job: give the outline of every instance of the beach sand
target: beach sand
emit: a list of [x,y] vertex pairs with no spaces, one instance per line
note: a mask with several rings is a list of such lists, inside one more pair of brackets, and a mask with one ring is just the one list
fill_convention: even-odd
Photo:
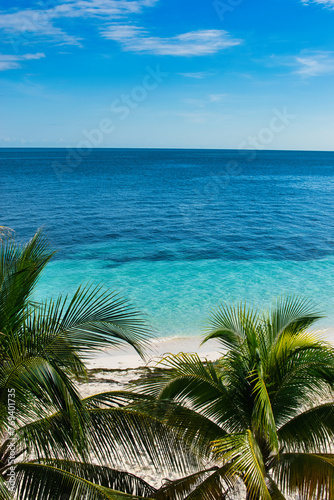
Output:
[[148,370],[156,366],[161,358],[171,353],[176,354],[181,352],[190,353],[198,353],[201,359],[214,361],[220,357],[222,352],[221,347],[217,341],[209,341],[204,345],[200,347],[201,337],[167,337],[165,338],[157,338],[150,342],[150,346],[146,350],[147,354],[144,360],[135,352],[133,348],[127,346],[121,349],[107,349],[91,358],[86,363],[89,375],[89,382],[80,385],[80,392],[83,397],[87,397],[94,394],[108,391],[124,389],[129,383],[144,377]]

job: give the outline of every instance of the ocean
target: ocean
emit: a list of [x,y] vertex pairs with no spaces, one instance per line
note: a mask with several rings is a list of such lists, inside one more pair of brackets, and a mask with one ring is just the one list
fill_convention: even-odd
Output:
[[319,325],[324,328],[334,327],[334,152],[140,149],[96,149],[84,151],[61,149],[0,149],[1,198],[1,224],[14,228],[18,240],[27,241],[39,227],[43,227],[57,253],[38,285],[36,296],[37,300],[61,293],[71,293],[81,282],[103,283],[131,300],[138,309],[143,312],[161,337],[174,337],[200,335],[205,331],[207,318],[220,303],[243,300],[260,307],[268,307],[277,296],[285,294],[300,294],[313,300],[326,317]]

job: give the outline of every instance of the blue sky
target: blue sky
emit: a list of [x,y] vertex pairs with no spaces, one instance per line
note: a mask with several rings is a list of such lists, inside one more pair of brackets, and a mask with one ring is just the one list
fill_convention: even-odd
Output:
[[70,147],[84,150],[93,147],[175,147],[333,150],[334,138],[334,0],[140,0],[2,0],[0,15],[0,94],[1,104],[0,147]]

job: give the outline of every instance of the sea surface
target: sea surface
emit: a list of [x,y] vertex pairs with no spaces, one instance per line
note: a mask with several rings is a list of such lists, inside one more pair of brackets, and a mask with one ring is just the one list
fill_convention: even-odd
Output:
[[57,253],[40,282],[36,293],[38,299],[60,293],[72,293],[79,284],[87,281],[105,284],[131,300],[147,317],[161,337],[198,335],[204,332],[210,312],[222,302],[245,300],[260,307],[266,307],[278,296],[284,294],[300,294],[313,300],[326,317],[319,325],[324,328],[334,326],[334,152],[314,152],[213,150],[99,149],[84,151],[61,149],[0,149],[1,197],[1,224],[13,228],[20,240],[27,241],[39,227],[43,227]]

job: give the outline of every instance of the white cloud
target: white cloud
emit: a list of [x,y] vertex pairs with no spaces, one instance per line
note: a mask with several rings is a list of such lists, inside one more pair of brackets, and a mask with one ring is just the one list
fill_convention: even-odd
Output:
[[0,14],[0,29],[7,33],[9,41],[14,45],[16,45],[33,41],[33,37],[47,37],[65,44],[76,45],[80,45],[79,39],[68,34],[58,27],[54,26],[52,20],[54,16],[53,8],[45,11],[39,10],[26,10],[13,13]]
[[318,4],[331,9],[334,9],[334,0],[302,0],[302,2],[303,4],[308,5],[312,3]]
[[14,55],[10,55],[0,54],[0,71],[2,71],[20,68],[21,66],[20,62],[27,60],[35,60],[40,59],[45,57],[45,53],[38,53],[34,54],[25,54],[20,56]]
[[[99,18],[107,20],[115,20],[127,15],[134,13],[138,13],[145,7],[152,7],[158,0],[65,0],[50,9],[27,9],[10,13],[6,12],[0,12],[0,28],[8,34],[10,41],[20,43],[28,40],[32,35],[42,37],[50,38],[64,44],[76,45],[80,45],[80,38],[68,34],[54,24],[58,19],[65,18]],[[13,37],[21,38],[13,41]]]
[[241,44],[241,40],[231,38],[227,32],[222,30],[199,30],[181,34],[176,36],[163,38],[161,37],[152,36],[143,28],[131,25],[118,25],[112,25],[101,31],[103,37],[109,39],[119,42],[125,51],[148,53],[158,55],[187,56],[196,56],[213,54],[223,49]]
[[301,55],[295,58],[295,62],[297,63],[297,68],[294,72],[305,78],[308,77],[319,76],[332,73],[334,72],[334,57],[333,53],[329,52],[316,52],[305,55]]
[[269,60],[265,60],[264,63],[267,67],[287,66],[292,74],[296,74],[304,78],[314,77],[329,74],[334,72],[334,52],[328,51],[303,50],[299,55],[281,56],[271,55]]
[[106,17],[111,18],[133,13],[139,13],[145,7],[153,7],[159,0],[68,0],[68,1],[57,6],[53,10],[57,16],[76,17],[86,16],[99,17]]
[[[59,44],[81,45],[79,36],[72,36],[67,33],[57,24],[62,19],[98,19],[103,22],[104,26],[108,23],[110,27],[104,27],[101,31],[102,37],[114,40],[120,43],[123,49],[127,51],[166,55],[188,56],[193,55],[206,55],[215,53],[225,48],[240,44],[240,40],[234,39],[226,32],[222,30],[198,30],[171,37],[161,37],[153,36],[144,29],[130,24],[128,20],[131,15],[139,13],[145,8],[154,6],[160,0],[62,0],[49,8],[41,9],[37,7],[20,11],[0,12],[0,29],[6,33],[13,46],[43,40],[55,41]],[[201,73],[184,73],[190,78],[202,78]]]
[[188,72],[190,73],[179,73],[179,75],[187,78],[200,79],[202,79],[208,76],[212,75],[212,73],[200,72],[192,72],[194,73]]

